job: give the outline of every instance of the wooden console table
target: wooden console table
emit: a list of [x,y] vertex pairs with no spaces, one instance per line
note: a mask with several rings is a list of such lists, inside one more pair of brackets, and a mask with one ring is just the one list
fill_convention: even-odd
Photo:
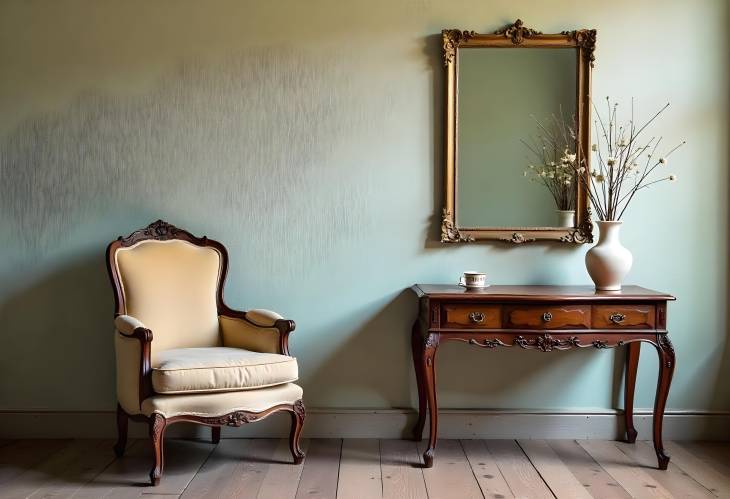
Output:
[[428,410],[430,421],[429,443],[424,455],[424,466],[432,467],[437,437],[438,415],[436,392],[436,353],[442,341],[460,341],[487,349],[512,346],[545,352],[578,348],[611,348],[625,345],[627,349],[625,383],[625,423],[628,442],[635,442],[637,434],[633,424],[633,401],[641,341],[655,346],[659,356],[659,374],[654,408],[653,438],[659,469],[666,469],[670,460],[662,445],[662,427],[663,415],[675,364],[675,353],[666,329],[667,303],[675,297],[636,286],[626,286],[620,291],[596,291],[591,286],[493,286],[478,290],[468,290],[460,286],[416,284],[411,289],[419,297],[419,314],[412,330],[412,348],[419,393],[419,417],[414,430],[414,439],[421,440]]

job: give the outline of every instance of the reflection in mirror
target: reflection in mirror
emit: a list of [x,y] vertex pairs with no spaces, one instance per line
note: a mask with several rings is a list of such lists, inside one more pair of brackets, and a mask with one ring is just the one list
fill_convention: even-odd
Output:
[[572,180],[569,205],[558,206],[548,186],[558,184],[550,180],[568,181],[567,177],[556,178],[560,173],[560,160],[565,151],[561,144],[558,148],[545,138],[555,134],[568,145],[571,153],[575,152],[574,122],[576,111],[578,51],[559,48],[541,48],[533,50],[519,50],[497,47],[478,47],[460,49],[458,56],[458,76],[456,182],[456,225],[461,228],[501,227],[520,228],[575,226],[573,214],[560,213],[559,210],[574,210],[576,197]]

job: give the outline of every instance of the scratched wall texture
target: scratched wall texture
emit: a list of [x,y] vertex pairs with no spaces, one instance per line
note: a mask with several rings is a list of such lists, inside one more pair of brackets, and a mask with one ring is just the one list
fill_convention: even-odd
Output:
[[[339,239],[352,239],[373,228],[366,201],[373,197],[371,177],[364,169],[345,169],[336,161],[337,147],[352,137],[371,135],[377,126],[387,125],[392,108],[375,123],[366,112],[376,104],[376,95],[352,79],[357,68],[341,54],[315,55],[289,48],[266,48],[226,58],[215,65],[186,60],[143,97],[120,99],[90,92],[74,100],[62,111],[23,123],[3,140],[2,210],[10,215],[11,235],[27,250],[45,257],[55,250],[55,245],[81,220],[95,217],[100,206],[148,205],[172,211],[187,205],[207,214],[229,220],[228,224],[251,235],[251,243],[264,245],[259,265],[270,271],[282,265],[299,271],[330,252]],[[283,241],[309,242],[305,252],[294,250]],[[382,96],[391,100],[397,90],[392,84],[381,89]],[[307,195],[329,185],[317,196]],[[327,92],[326,87],[338,88],[338,92]]]
[[[730,393],[724,380],[730,375],[730,352],[724,308],[727,301],[727,62],[722,50],[727,25],[723,2],[613,2],[526,2],[518,13],[507,0],[302,2],[172,2],[10,1],[0,4],[0,315],[0,409],[109,410],[115,406],[111,316],[112,300],[103,262],[104,247],[112,239],[160,218],[226,243],[232,258],[226,297],[235,308],[271,307],[298,322],[291,345],[300,363],[307,401],[311,407],[408,407],[416,402],[408,338],[416,303],[405,289],[415,282],[453,282],[464,269],[485,269],[495,283],[590,283],[582,262],[586,248],[548,245],[509,249],[501,246],[442,247],[437,241],[440,195],[443,87],[439,31],[448,26],[490,31],[518,16],[545,32],[592,26],[600,31],[594,95],[637,98],[646,112],[670,99],[673,106],[658,130],[671,142],[686,138],[689,144],[671,162],[682,182],[651,191],[637,202],[624,227],[623,239],[636,258],[629,281],[677,294],[679,300],[670,306],[670,327],[678,353],[678,367],[669,406],[676,409],[730,410]],[[620,365],[613,352],[571,352],[549,355],[509,351],[487,352],[451,344],[440,353],[440,394],[442,407],[547,408],[604,408],[616,406]],[[637,395],[639,407],[651,407],[654,386],[655,355],[645,348]],[[638,32],[624,30],[626,13],[644,24]],[[662,43],[646,43],[646,33],[662,33]]]

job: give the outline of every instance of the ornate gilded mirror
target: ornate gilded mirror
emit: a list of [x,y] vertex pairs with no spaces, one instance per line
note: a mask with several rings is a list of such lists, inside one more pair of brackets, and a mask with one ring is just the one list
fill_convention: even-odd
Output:
[[596,30],[565,31],[559,34],[545,34],[526,27],[519,19],[515,23],[488,35],[454,29],[443,30],[443,54],[447,77],[446,110],[446,150],[445,204],[442,221],[442,242],[468,242],[480,240],[499,240],[512,243],[523,243],[540,240],[554,240],[572,243],[592,242],[592,227],[586,193],[577,175],[589,175],[591,69],[593,65]]

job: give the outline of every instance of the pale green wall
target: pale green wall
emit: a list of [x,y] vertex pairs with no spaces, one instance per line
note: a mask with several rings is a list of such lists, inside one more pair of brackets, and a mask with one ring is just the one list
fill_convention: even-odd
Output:
[[[416,302],[404,289],[416,282],[453,282],[463,269],[485,269],[494,283],[589,283],[583,264],[585,248],[543,244],[510,249],[499,245],[444,246],[436,242],[441,201],[443,72],[439,32],[444,26],[490,31],[519,17],[545,33],[586,26],[600,30],[593,94],[628,100],[634,95],[645,113],[669,99],[673,105],[657,129],[670,143],[686,137],[688,144],[668,166],[681,180],[646,193],[629,212],[622,237],[636,261],[628,281],[676,294],[668,320],[679,356],[669,407],[677,409],[730,410],[730,354],[727,338],[727,129],[726,16],[722,1],[522,1],[370,1],[128,1],[5,1],[0,3],[0,365],[0,409],[109,410],[114,407],[111,295],[104,268],[103,251],[108,241],[159,217],[227,243],[233,260],[226,295],[232,306],[273,308],[298,321],[291,345],[300,362],[307,403],[313,407],[411,407],[415,401],[408,337]],[[601,350],[546,354],[510,350],[486,351],[448,344],[440,354],[440,394],[443,407],[593,408],[613,406],[614,353]],[[645,347],[638,388],[638,407],[651,406],[656,357]]]

